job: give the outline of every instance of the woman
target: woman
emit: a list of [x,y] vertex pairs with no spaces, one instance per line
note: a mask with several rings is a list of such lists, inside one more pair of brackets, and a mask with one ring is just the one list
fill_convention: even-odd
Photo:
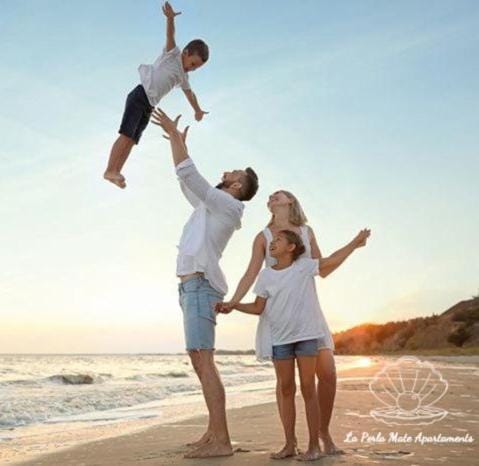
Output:
[[[253,243],[252,254],[247,270],[241,279],[231,300],[223,305],[224,311],[230,311],[240,303],[255,281],[264,263],[268,268],[277,262],[269,253],[269,245],[280,230],[291,230],[298,234],[303,241],[305,248],[303,256],[315,259],[323,259],[312,228],[306,225],[307,219],[297,198],[288,191],[281,190],[270,195],[267,205],[272,214],[272,218],[264,230],[257,234]],[[338,450],[329,432],[329,428],[336,391],[336,375],[335,364],[333,355],[334,343],[329,330],[320,343],[316,363],[316,373],[318,380],[317,393],[320,412],[320,424],[319,437],[323,444],[323,449],[326,454],[339,454],[343,451]],[[330,265],[321,269],[320,277],[326,277],[342,264],[347,257],[358,247],[364,246],[370,234],[370,230],[363,230],[349,243],[328,257]],[[257,347],[264,347],[260,354],[267,354],[269,343],[269,332],[267,320],[260,318],[257,335]],[[291,456],[295,453],[295,446],[286,445],[283,449],[272,457],[279,459]],[[281,419],[284,425],[282,411],[282,396],[279,384],[276,384],[276,396]]]

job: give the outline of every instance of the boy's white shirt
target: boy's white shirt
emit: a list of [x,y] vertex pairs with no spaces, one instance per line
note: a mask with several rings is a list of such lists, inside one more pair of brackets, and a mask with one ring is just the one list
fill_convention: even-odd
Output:
[[241,220],[245,204],[228,193],[209,184],[198,171],[191,158],[187,158],[176,166],[176,173],[179,179],[182,191],[194,210],[184,227],[178,248],[177,265],[177,276],[187,275],[196,272],[204,272],[212,287],[222,294],[226,294],[228,289],[225,277],[219,265],[219,261],[226,246],[234,231],[241,228]]
[[258,346],[259,342],[257,338],[256,354],[259,360],[270,359],[272,355],[272,346],[317,338],[326,341],[326,347],[333,346],[329,330],[319,303],[314,276],[319,274],[319,259],[299,258],[290,266],[285,269],[278,270],[268,267],[261,271],[253,291],[257,295],[268,300],[263,313],[271,330],[271,345],[268,349],[263,345]]
[[188,74],[184,71],[181,56],[181,50],[176,46],[167,52],[165,47],[162,53],[153,64],[141,64],[138,68],[141,82],[144,88],[149,101],[152,106],[156,106],[164,96],[172,90],[175,86],[179,86],[184,90],[190,90],[188,78]]

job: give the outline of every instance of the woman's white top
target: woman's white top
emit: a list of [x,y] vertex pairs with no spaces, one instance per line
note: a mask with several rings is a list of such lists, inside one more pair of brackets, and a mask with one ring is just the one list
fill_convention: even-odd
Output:
[[[272,319],[276,319],[277,315],[267,311],[274,305],[267,303],[265,310],[259,318],[256,335],[256,356],[258,360],[267,360],[272,358],[272,346],[280,343],[276,343],[279,339],[273,338],[272,329],[273,324]],[[310,306],[317,306],[314,312],[316,322],[312,328],[318,329],[319,337],[319,342],[318,349],[325,348],[334,349],[334,345],[332,337],[320,306],[317,294],[315,281],[314,277],[309,279],[309,283],[312,287],[308,292],[308,297],[301,298],[301,294],[299,294],[300,301],[305,307]],[[282,273],[292,267],[278,271],[270,268],[276,264],[276,259],[270,256],[269,246],[273,238],[270,228],[266,227],[263,231],[266,240],[265,263],[267,268],[262,271],[255,287],[255,292],[258,291],[257,287],[260,282],[260,278],[264,271],[268,274],[264,276],[273,279],[284,284],[287,289],[288,287],[289,274],[298,274],[297,267],[286,273]],[[311,247],[307,227],[304,225],[300,227],[301,235],[305,248],[305,253],[294,263],[298,263],[302,258],[311,258]],[[289,307],[288,303],[281,302],[281,300],[274,306],[285,307]],[[302,337],[294,341],[307,340],[309,336],[304,333],[305,338]],[[272,296],[268,298],[268,302],[272,303]],[[274,293],[275,288],[268,288]],[[288,313],[292,309],[285,309]],[[286,280],[279,278],[284,276]],[[274,335],[279,336],[281,332]],[[315,303],[310,303],[312,299]],[[314,336],[310,338],[318,338]]]

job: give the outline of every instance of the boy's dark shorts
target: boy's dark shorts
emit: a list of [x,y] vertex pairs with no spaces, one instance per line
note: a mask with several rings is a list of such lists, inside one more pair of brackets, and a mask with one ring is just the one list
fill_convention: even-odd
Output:
[[122,121],[120,126],[119,133],[124,135],[134,140],[137,145],[144,130],[148,124],[153,108],[150,104],[144,89],[142,85],[140,84],[129,93],[126,100]]

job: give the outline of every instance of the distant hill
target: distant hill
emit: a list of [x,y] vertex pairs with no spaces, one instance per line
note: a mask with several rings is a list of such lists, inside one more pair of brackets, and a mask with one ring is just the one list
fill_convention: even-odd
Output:
[[479,347],[479,296],[459,302],[441,314],[411,319],[405,321],[391,322],[384,324],[363,324],[342,332],[334,334],[334,338],[336,349],[336,354],[368,354],[424,350],[432,350],[452,348],[468,348]]

